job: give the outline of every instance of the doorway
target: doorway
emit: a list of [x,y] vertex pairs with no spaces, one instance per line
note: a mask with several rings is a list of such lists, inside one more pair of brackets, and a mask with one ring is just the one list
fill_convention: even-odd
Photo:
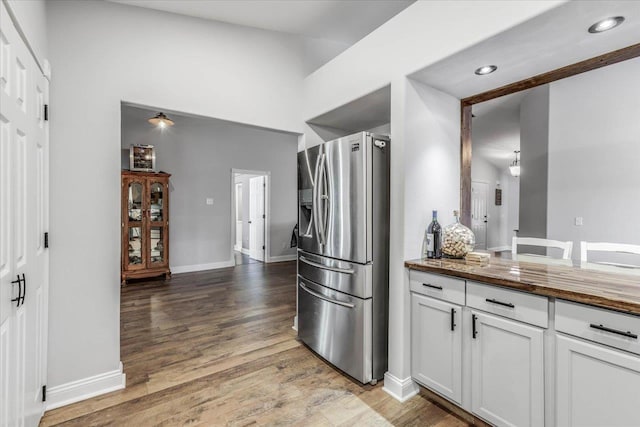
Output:
[[232,174],[233,189],[232,194],[233,221],[232,228],[233,252],[236,265],[263,262],[268,260],[267,228],[268,216],[268,190],[269,172],[238,170],[233,169]]
[[487,241],[487,227],[488,223],[487,206],[487,189],[488,185],[486,182],[474,181],[472,183],[471,213],[472,230],[475,236],[476,241],[475,246],[478,249],[486,249]]

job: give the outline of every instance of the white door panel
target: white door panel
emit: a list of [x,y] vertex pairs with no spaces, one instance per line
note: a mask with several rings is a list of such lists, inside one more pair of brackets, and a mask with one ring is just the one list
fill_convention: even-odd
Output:
[[[48,125],[44,117],[44,108],[48,95],[48,82],[12,23],[4,3],[0,4],[0,21],[4,23],[0,31],[0,417],[0,426],[37,426],[44,410],[41,392],[46,372],[46,307],[47,303],[46,284],[48,256],[43,244],[43,235],[48,226]],[[25,278],[18,284],[12,283],[18,278]]]
[[[543,329],[474,310],[471,315],[475,318],[472,333],[471,344],[472,364],[471,371],[472,393],[472,412],[497,426],[544,426],[544,378]],[[473,330],[477,331],[474,338]]]
[[264,261],[265,245],[264,233],[265,227],[265,199],[264,195],[265,191],[265,176],[250,178],[250,257],[260,261]]

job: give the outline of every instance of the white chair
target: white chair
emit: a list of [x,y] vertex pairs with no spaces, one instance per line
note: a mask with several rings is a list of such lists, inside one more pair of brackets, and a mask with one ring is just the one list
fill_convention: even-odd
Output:
[[[580,241],[581,251],[581,255],[580,257],[581,263],[588,263],[588,252],[590,251],[609,252],[625,254],[640,255],[640,245],[599,242],[592,242]],[[596,264],[612,265],[611,266],[630,268],[636,268],[640,269],[640,265],[634,265],[601,261]]]
[[512,240],[512,257],[515,259],[517,255],[517,246],[522,245],[535,246],[551,248],[557,248],[562,250],[563,252],[561,259],[567,260],[571,258],[573,242],[569,241],[561,241],[538,238],[520,237],[516,237],[514,236]]

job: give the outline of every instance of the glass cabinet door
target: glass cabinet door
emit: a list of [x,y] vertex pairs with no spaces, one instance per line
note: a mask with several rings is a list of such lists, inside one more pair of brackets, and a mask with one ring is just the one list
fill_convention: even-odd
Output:
[[151,222],[162,222],[164,219],[164,184],[157,182],[152,182],[149,188],[149,213]]
[[150,264],[161,265],[165,264],[166,256],[165,258],[166,248],[165,230],[163,226],[151,226],[149,231],[150,233],[150,249],[149,247],[150,255]]
[[129,226],[128,229],[128,251],[128,255],[127,259],[129,267],[139,266],[142,267],[143,265],[143,251],[142,226]]
[[128,201],[127,205],[128,215],[128,221],[133,222],[142,221],[143,215],[143,182],[133,181],[128,183]]

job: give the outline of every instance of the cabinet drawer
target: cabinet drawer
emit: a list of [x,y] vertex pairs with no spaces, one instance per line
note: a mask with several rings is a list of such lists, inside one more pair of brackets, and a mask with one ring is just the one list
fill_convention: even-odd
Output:
[[545,328],[548,328],[548,298],[523,292],[506,289],[500,287],[469,281],[467,283],[467,306],[516,320]]
[[465,305],[465,280],[453,278],[441,275],[422,272],[420,271],[410,270],[409,276],[410,278],[410,290],[413,292],[447,301],[461,305]]
[[558,300],[556,304],[555,323],[556,330],[571,335],[634,353],[640,354],[640,317],[562,300]]

